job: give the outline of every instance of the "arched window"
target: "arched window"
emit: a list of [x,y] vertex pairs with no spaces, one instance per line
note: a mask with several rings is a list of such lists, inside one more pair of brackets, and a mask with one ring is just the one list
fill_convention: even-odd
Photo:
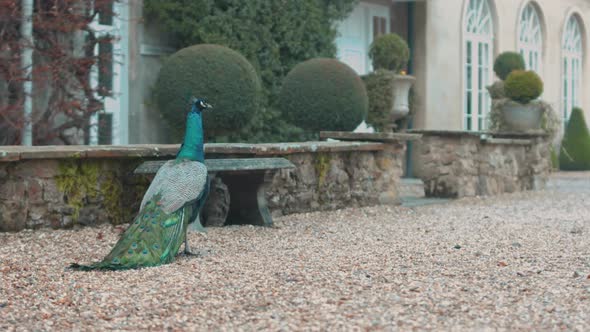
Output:
[[464,22],[464,92],[465,92],[463,109],[464,129],[474,131],[486,129],[486,117],[489,111],[491,102],[486,87],[491,83],[492,73],[494,26],[489,0],[469,0],[468,6],[465,13]]
[[538,11],[532,3],[528,3],[521,14],[519,28],[519,51],[525,60],[526,66],[528,70],[532,70],[540,74],[541,70],[543,43],[543,33],[539,16]]
[[572,15],[568,20],[565,27],[562,45],[563,62],[563,106],[563,110],[564,124],[568,119],[572,108],[580,105],[579,100],[581,84],[583,49],[582,34],[579,20],[577,16]]

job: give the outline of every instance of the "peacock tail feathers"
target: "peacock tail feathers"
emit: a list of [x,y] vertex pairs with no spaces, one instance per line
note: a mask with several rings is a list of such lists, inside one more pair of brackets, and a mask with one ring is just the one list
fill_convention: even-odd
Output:
[[189,204],[171,213],[167,213],[162,209],[160,200],[161,196],[157,195],[147,203],[133,221],[112,250],[101,262],[89,265],[82,265],[74,264],[70,267],[81,270],[115,270],[132,269],[159,265],[173,262],[184,240],[188,223],[193,215],[194,206]]

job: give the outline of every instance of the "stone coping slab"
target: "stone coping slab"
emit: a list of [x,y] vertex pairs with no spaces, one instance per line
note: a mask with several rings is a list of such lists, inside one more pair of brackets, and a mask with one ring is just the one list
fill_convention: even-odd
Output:
[[514,145],[529,145],[533,144],[533,140],[529,139],[504,138],[500,138],[491,137],[487,138],[482,138],[482,142],[489,144],[495,144]]
[[[291,169],[295,168],[295,165],[287,159],[283,158],[228,158],[224,159],[206,159],[204,163],[205,163],[208,172],[212,173],[219,172],[233,172],[256,171],[261,171],[285,169]],[[134,170],[134,174],[155,174],[168,160],[152,160],[144,162]]]
[[389,142],[410,141],[419,140],[422,136],[421,134],[411,133],[360,133],[340,131],[320,131],[320,139],[334,139],[346,141],[368,141]]
[[[9,162],[32,159],[58,159],[81,158],[125,158],[150,157],[163,158],[175,156],[180,146],[179,144],[140,144],[136,145],[109,145],[87,146],[83,145],[69,146],[36,146],[32,147],[18,146],[0,146],[0,162]],[[357,151],[382,151],[386,146],[382,143],[352,142],[295,142],[293,143],[269,143],[257,144],[235,143],[213,143],[205,144],[205,152],[211,154],[223,154],[257,156],[283,155],[312,152],[334,152]]]
[[441,136],[454,137],[473,136],[480,137],[485,136],[489,136],[499,138],[528,138],[547,137],[548,135],[547,133],[541,130],[524,132],[504,132],[482,131],[471,131],[449,130],[433,130],[417,129],[408,130],[409,133],[421,134],[425,136]]

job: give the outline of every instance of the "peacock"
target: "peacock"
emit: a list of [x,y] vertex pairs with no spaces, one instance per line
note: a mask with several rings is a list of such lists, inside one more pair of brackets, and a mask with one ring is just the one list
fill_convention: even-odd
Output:
[[206,167],[204,163],[204,139],[202,123],[202,111],[213,107],[202,99],[194,98],[191,101],[191,109],[187,116],[186,130],[184,140],[175,159],[167,162],[158,170],[141,203],[139,212],[109,254],[100,262],[88,265],[72,264],[71,268],[79,270],[123,270],[162,265],[174,261],[183,241],[185,245],[185,254],[191,254],[187,238],[187,230],[189,223],[195,223],[194,228],[204,231],[199,219],[199,213],[205,201],[209,191],[209,181]]

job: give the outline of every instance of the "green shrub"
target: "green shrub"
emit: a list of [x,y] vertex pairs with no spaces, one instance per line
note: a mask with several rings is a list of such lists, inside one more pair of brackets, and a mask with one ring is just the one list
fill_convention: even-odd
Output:
[[374,70],[381,69],[386,69],[398,73],[405,68],[409,59],[410,53],[407,43],[397,34],[392,33],[379,36],[373,42],[370,47],[369,56],[372,60]]
[[395,77],[395,74],[389,70],[379,69],[363,77],[368,95],[369,104],[366,122],[378,131],[383,131],[388,124],[391,124],[390,111],[393,107],[393,89]]
[[492,85],[488,86],[487,89],[492,99],[501,99],[506,97],[504,87],[504,81],[495,81]]
[[569,170],[573,171],[578,170],[590,170],[590,134],[584,116],[583,110],[579,108],[573,108],[569,121],[567,125],[561,147],[559,159],[559,165],[561,170]]
[[245,141],[250,142],[273,141],[283,141],[295,139],[291,133],[298,131],[282,121],[277,102],[279,91],[286,74],[297,64],[312,58],[321,57],[335,57],[337,49],[334,41],[337,36],[338,22],[347,17],[359,0],[298,0],[294,1],[276,0],[144,0],[144,16],[148,25],[157,25],[167,34],[170,45],[179,49],[198,44],[214,44],[223,45],[237,51],[249,60],[258,72],[264,88],[260,111],[256,113],[253,120],[238,131],[226,135],[214,137],[215,141]]
[[525,70],[525,63],[524,59],[521,54],[514,52],[504,52],[497,57],[494,63],[494,71],[498,77],[502,80],[506,80],[508,76],[512,71],[517,70]]
[[505,83],[504,90],[507,97],[514,101],[524,104],[536,99],[543,93],[543,83],[539,76],[533,71],[529,71],[515,70],[506,78]]
[[209,136],[221,135],[234,131],[248,123],[258,109],[261,93],[260,81],[255,70],[249,62],[238,53],[224,46],[204,44],[185,48],[170,56],[164,63],[160,71],[155,87],[155,97],[157,106],[163,117],[173,129],[173,135],[177,140],[183,131],[189,97],[194,95],[205,99],[214,106],[214,111],[208,112],[204,119],[205,133]]
[[366,90],[362,81],[352,68],[334,59],[318,58],[298,64],[286,77],[279,98],[279,105],[287,121],[292,123],[308,131],[315,132],[323,130],[353,131],[365,117],[368,106],[368,99]]

